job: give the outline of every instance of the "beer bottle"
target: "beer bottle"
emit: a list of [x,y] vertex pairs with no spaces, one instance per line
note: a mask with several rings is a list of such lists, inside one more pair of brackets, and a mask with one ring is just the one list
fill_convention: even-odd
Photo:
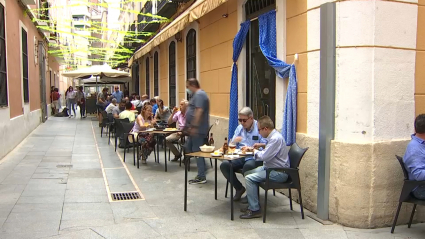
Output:
[[226,137],[224,142],[223,149],[223,153],[224,155],[227,154],[228,148],[227,137]]
[[213,133],[211,133],[209,141],[209,145],[212,146],[216,146],[214,144]]

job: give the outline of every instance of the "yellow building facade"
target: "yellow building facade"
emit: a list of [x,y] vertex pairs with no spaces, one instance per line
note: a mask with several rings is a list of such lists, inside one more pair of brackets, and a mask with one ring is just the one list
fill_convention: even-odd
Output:
[[[331,221],[354,227],[369,228],[391,225],[403,180],[401,169],[394,155],[402,155],[414,129],[413,122],[416,115],[425,112],[425,0],[375,1],[338,1],[308,0],[264,1],[272,4],[257,9],[244,0],[228,0],[186,25],[183,30],[163,41],[141,56],[131,59],[139,65],[140,94],[146,93],[151,97],[159,95],[167,105],[173,106],[186,97],[185,80],[195,75],[210,98],[211,122],[217,121],[218,125],[212,128],[216,142],[220,145],[227,135],[228,126],[233,40],[243,21],[251,20],[250,32],[237,62],[238,67],[239,109],[249,105],[257,116],[267,113],[273,117],[277,129],[281,131],[286,90],[288,79],[277,78],[258,53],[256,42],[258,23],[257,16],[271,9],[276,10],[277,57],[290,64],[295,63],[298,83],[297,110],[297,142],[301,147],[310,147],[300,165],[303,200],[304,206],[313,212],[317,210],[318,149],[320,104],[320,5],[327,2],[336,2],[336,73],[335,138],[332,142],[329,208],[329,217]],[[406,223],[411,207],[405,205],[398,223]],[[425,219],[425,210],[419,207],[415,217],[419,221]]]

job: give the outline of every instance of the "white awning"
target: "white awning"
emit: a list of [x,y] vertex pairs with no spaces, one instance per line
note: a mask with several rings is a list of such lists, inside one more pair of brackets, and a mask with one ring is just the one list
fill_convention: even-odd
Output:
[[137,51],[134,54],[128,61],[128,65],[130,68],[134,60],[136,60],[151,51],[152,49],[168,39],[174,36],[181,31],[192,22],[200,18],[222,4],[229,0],[197,0],[196,2],[167,26],[163,29],[153,38]]

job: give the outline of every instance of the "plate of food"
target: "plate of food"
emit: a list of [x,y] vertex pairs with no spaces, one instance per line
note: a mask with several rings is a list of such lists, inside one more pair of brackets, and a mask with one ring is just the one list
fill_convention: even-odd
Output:
[[178,131],[178,129],[176,128],[165,128],[164,131],[171,132]]
[[217,150],[218,151],[213,151],[215,152],[211,153],[211,156],[216,157],[221,157],[222,156],[222,152],[221,152]]
[[240,155],[253,155],[254,153],[254,149],[250,148],[243,148],[240,153]]

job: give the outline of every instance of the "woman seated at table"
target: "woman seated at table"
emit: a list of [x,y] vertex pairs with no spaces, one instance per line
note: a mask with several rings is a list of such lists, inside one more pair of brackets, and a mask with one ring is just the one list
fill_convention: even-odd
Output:
[[168,121],[168,120],[171,115],[170,109],[168,107],[164,106],[164,103],[162,99],[159,99],[157,100],[158,104],[158,108],[155,114],[155,120],[158,122],[164,122]]
[[[150,154],[154,149],[156,142],[152,134],[141,132],[147,129],[152,127],[152,106],[150,105],[145,105],[142,109],[141,114],[138,115],[135,121],[134,126],[131,132],[135,137],[136,138],[138,137],[142,149],[139,156],[140,158],[141,156],[142,164],[146,164],[146,160]],[[132,138],[130,136],[128,141],[132,142]]]

